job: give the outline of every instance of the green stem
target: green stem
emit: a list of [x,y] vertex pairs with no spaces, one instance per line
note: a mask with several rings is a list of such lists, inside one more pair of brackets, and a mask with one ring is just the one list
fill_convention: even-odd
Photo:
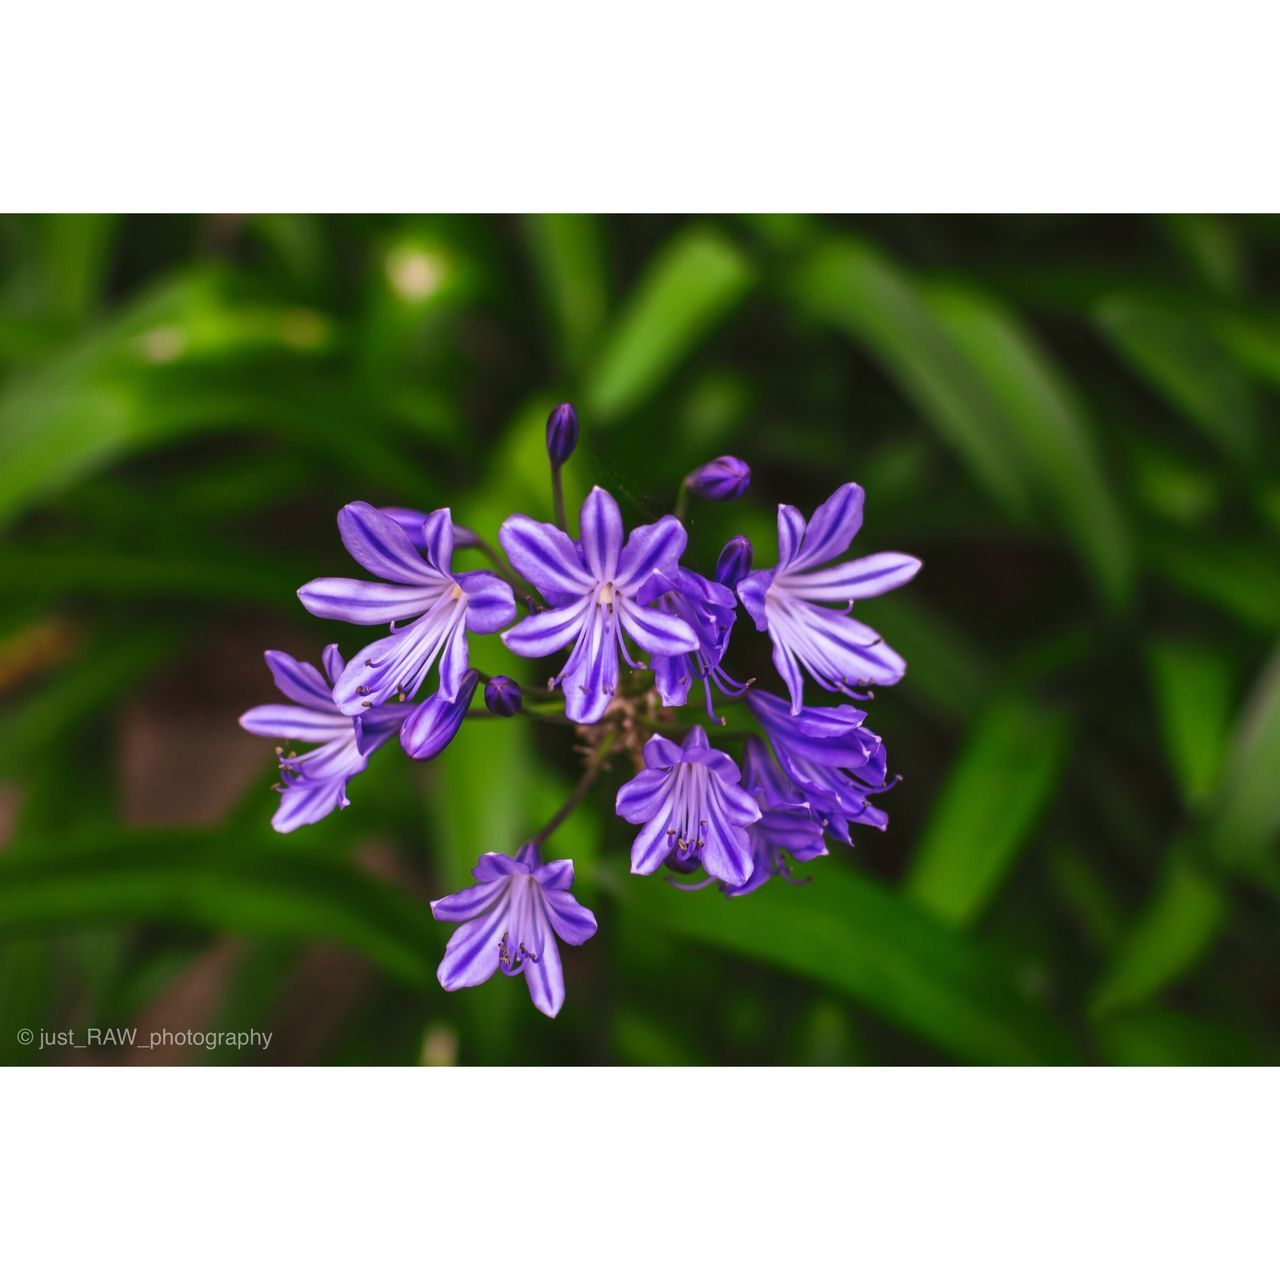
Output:
[[587,795],[603,767],[619,736],[615,731],[601,741],[589,766],[572,792],[561,807],[532,838],[532,843],[540,845],[564,822]]
[[562,531],[568,533],[568,528],[564,501],[561,468],[553,463],[551,467],[551,482],[553,499],[557,524]]

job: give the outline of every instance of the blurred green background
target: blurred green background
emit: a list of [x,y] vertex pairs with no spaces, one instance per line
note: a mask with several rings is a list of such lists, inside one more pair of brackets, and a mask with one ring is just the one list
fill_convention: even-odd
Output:
[[[0,1047],[4,1062],[595,1063],[1247,1063],[1280,1061],[1280,441],[1280,223],[1271,219],[1043,217],[215,217],[9,217],[0,223]],[[350,786],[351,808],[288,838],[270,832],[272,748],[237,729],[241,710],[274,698],[260,652],[277,646],[313,660],[329,638],[351,654],[370,633],[308,618],[293,594],[310,577],[351,572],[333,518],[347,500],[452,510],[491,538],[509,510],[549,517],[542,422],[559,399],[578,403],[584,440],[566,472],[571,506],[596,481],[615,492],[630,523],[657,517],[689,468],[723,451],[746,457],[756,478],[743,502],[693,511],[691,559],[706,570],[726,536],[744,531],[772,564],[774,503],[811,507],[849,478],[867,489],[867,518],[855,550],[911,550],[926,561],[916,584],[859,610],[909,658],[908,677],[870,707],[903,782],[888,798],[891,828],[834,848],[805,889],[776,882],[741,902],[626,875],[631,830],[610,813],[617,772],[553,839],[550,854],[573,857],[600,934],[565,954],[569,1000],[554,1024],[532,1010],[521,981],[445,996],[433,974],[450,929],[432,922],[426,900],[464,886],[478,852],[513,849],[555,810],[577,776],[570,735],[523,721],[469,722],[441,760],[414,766],[388,748]],[[59,1051],[17,1044],[17,1028],[272,1029],[271,1050]],[[768,654],[741,621],[732,672],[763,672]],[[490,637],[473,648],[481,668],[532,675]]]

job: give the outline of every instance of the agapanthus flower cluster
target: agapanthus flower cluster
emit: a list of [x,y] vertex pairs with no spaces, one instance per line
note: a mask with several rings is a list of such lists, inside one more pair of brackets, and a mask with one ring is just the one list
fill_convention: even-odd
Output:
[[[791,866],[825,856],[830,841],[852,844],[852,825],[887,826],[875,799],[891,786],[884,743],[866,724],[870,686],[897,683],[906,662],[851,611],[857,603],[909,582],[921,563],[900,552],[847,558],[862,521],[863,490],[844,483],[807,520],[796,507],[778,505],[776,565],[753,571],[753,547],[744,535],[691,554],[684,516],[688,501],[741,498],[752,478],[745,461],[719,457],[685,476],[674,513],[627,531],[619,505],[605,489],[592,487],[571,530],[563,512],[561,472],[580,438],[577,413],[566,403],[553,410],[546,425],[555,522],[513,512],[496,532],[501,553],[442,508],[428,513],[352,502],[337,517],[346,551],[369,578],[317,578],[297,593],[316,617],[387,629],[345,662],[334,644],[322,653],[322,669],[273,650],[265,658],[287,704],[256,707],[241,718],[247,731],[277,739],[280,802],[272,825],[285,833],[348,806],[347,785],[393,737],[411,758],[426,761],[444,752],[470,716],[528,716],[562,725],[577,737],[585,772],[571,800],[515,853],[481,852],[472,886],[430,903],[436,920],[458,923],[437,974],[445,990],[480,984],[496,973],[524,976],[535,1007],[555,1017],[566,993],[558,942],[580,946],[596,933],[595,915],[573,897],[573,861],[545,859],[543,850],[576,801],[609,768],[632,774],[616,791],[615,813],[633,828],[629,867],[641,877],[661,872],[682,890],[717,886],[729,899],[753,892],[774,878],[803,884]],[[541,688],[471,667],[467,635],[496,633],[511,653],[548,663]],[[729,658],[740,608],[769,643],[783,696],[768,691],[769,672],[743,669],[752,646]],[[488,569],[454,567],[462,551],[488,558]],[[471,705],[483,685],[483,709]]]

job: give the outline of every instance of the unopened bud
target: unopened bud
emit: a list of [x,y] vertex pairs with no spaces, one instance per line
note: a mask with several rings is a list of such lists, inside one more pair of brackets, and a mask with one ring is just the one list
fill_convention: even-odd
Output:
[[548,417],[546,431],[546,446],[552,465],[557,468],[562,466],[572,454],[578,441],[579,433],[578,419],[573,404],[565,402],[556,406]]
[[735,589],[740,581],[750,572],[753,560],[753,547],[747,536],[738,535],[730,539],[721,552],[714,571],[714,577],[717,582],[731,590]]
[[686,483],[693,492],[702,498],[717,501],[731,500],[740,497],[749,487],[751,475],[749,466],[740,459],[727,455],[716,459],[697,469],[688,476]]
[[484,697],[485,705],[493,715],[508,717],[518,714],[522,707],[522,693],[519,684],[508,676],[499,675],[489,678],[485,686]]

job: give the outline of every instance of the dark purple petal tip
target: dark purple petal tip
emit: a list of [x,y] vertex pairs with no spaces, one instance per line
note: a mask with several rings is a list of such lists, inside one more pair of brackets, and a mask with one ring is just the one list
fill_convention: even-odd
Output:
[[728,541],[719,556],[714,572],[715,581],[732,590],[736,589],[737,585],[751,570],[753,559],[753,546],[747,537],[738,535]]

